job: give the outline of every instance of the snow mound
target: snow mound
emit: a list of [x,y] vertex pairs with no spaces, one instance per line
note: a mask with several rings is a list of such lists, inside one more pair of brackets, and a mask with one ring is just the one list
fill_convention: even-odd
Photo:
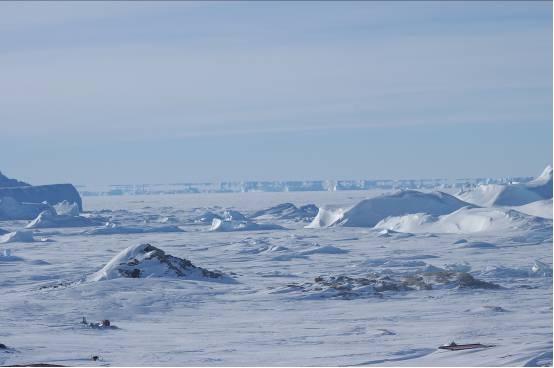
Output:
[[173,225],[157,226],[124,226],[118,225],[114,223],[107,223],[102,227],[89,230],[83,232],[83,234],[88,235],[103,235],[126,234],[156,233],[183,232],[185,231],[179,227]]
[[287,261],[296,258],[306,258],[310,255],[321,254],[341,254],[348,253],[348,251],[340,248],[328,245],[326,246],[322,246],[316,243],[313,247],[305,250],[291,253],[277,256],[272,258],[272,260],[277,261]]
[[544,198],[553,198],[553,169],[551,165],[548,165],[539,176],[534,179],[526,184],[526,187],[538,194]]
[[482,184],[470,190],[459,192],[456,196],[465,201],[480,206],[490,207],[497,206],[521,206],[532,202],[552,198],[552,166],[547,166],[541,175],[529,182],[524,184],[509,184],[505,185],[493,184]]
[[264,210],[257,211],[250,216],[252,218],[266,218],[283,219],[299,221],[312,221],[318,212],[318,208],[314,205],[310,204],[298,207],[291,203],[283,203]]
[[35,242],[32,231],[24,230],[19,230],[17,231],[8,233],[4,235],[0,236],[0,244],[10,243],[15,242]]
[[209,231],[223,232],[242,231],[248,231],[271,230],[285,230],[285,228],[279,225],[273,224],[259,224],[254,222],[248,221],[225,220],[214,218],[211,227]]
[[49,210],[54,210],[50,205],[43,203],[22,203],[18,201],[11,197],[4,197],[0,199],[0,220],[31,220],[37,217],[42,211]]
[[53,209],[43,211],[32,221],[25,227],[30,229],[37,228],[48,228],[71,227],[77,227],[96,226],[101,224],[101,221],[93,218],[89,218],[81,216],[59,215]]
[[77,216],[80,214],[79,205],[76,203],[65,200],[55,205],[54,206],[55,212],[59,215]]
[[94,282],[119,278],[149,278],[153,277],[162,278],[166,277],[171,278],[181,278],[193,280],[198,280],[221,281],[232,282],[232,279],[218,272],[210,271],[200,267],[194,266],[189,260],[176,257],[167,254],[162,250],[149,244],[140,244],[128,247],[118,254],[100,270],[89,277],[88,280]]
[[344,215],[345,209],[339,207],[329,206],[320,207],[317,214],[310,224],[305,227],[308,228],[323,228],[331,226],[340,222]]
[[528,188],[524,185],[520,184],[500,185],[502,184],[483,184],[469,190],[460,192],[455,196],[462,200],[475,205],[487,207],[500,206],[518,206],[539,200],[544,199],[543,197]]
[[336,225],[359,227],[373,227],[380,221],[391,216],[400,216],[415,213],[424,213],[432,215],[440,215],[449,213],[454,211],[469,204],[458,199],[448,194],[441,192],[424,193],[412,190],[405,190],[391,194],[383,195],[361,201],[349,209],[345,210],[338,208],[323,208],[319,210],[318,214],[312,223],[306,227],[312,228],[325,227]]
[[549,219],[553,219],[553,202],[552,198],[550,199],[542,200],[533,202],[520,206],[516,206],[511,208],[513,209],[526,214],[530,215]]
[[499,208],[477,208],[465,207],[446,215],[437,216],[421,213],[407,215],[403,216],[387,218],[381,221],[375,226],[376,228],[387,229],[395,231],[413,233],[454,233],[461,234],[483,232],[495,232],[500,233],[504,231],[515,230],[524,230],[528,231],[542,229],[547,229],[552,227],[552,221],[550,220],[524,214],[514,210]]

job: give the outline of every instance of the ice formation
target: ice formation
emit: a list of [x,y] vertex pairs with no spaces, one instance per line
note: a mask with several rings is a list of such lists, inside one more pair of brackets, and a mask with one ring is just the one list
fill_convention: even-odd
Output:
[[39,228],[52,228],[75,227],[97,226],[103,223],[97,219],[80,216],[63,215],[59,215],[53,210],[45,210],[40,213],[37,217],[25,227],[30,229]]
[[449,214],[437,216],[421,213],[407,215],[387,218],[379,222],[375,227],[385,229],[402,232],[413,233],[457,233],[461,234],[483,232],[495,232],[500,233],[511,230],[521,230],[548,229],[552,227],[552,221],[545,219],[527,215],[514,210],[499,208],[475,208],[465,207]]
[[328,227],[334,225],[361,227],[373,227],[380,221],[391,216],[399,216],[416,213],[424,213],[432,215],[443,215],[454,211],[469,204],[458,199],[448,194],[440,192],[425,193],[411,190],[407,190],[363,200],[349,209],[324,207],[319,209],[319,212],[308,228]]

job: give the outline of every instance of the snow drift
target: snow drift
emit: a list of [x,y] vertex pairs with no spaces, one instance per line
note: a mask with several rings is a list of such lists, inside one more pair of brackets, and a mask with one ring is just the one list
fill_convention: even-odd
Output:
[[551,165],[548,165],[538,177],[527,183],[526,182],[526,187],[532,191],[538,194],[544,198],[553,198],[553,169]]
[[242,231],[248,231],[271,230],[284,230],[285,228],[281,226],[274,224],[259,224],[254,222],[248,221],[222,220],[223,219],[214,218],[211,227],[209,231],[223,232]]
[[480,206],[490,207],[497,206],[519,206],[540,200],[552,198],[552,167],[548,165],[540,176],[529,182],[524,184],[510,184],[506,185],[494,184],[483,184],[469,190],[459,192],[456,196],[462,200]]
[[550,199],[542,200],[529,203],[525,205],[512,207],[513,209],[518,211],[529,215],[536,216],[549,219],[553,219],[553,202],[552,198]]
[[249,217],[254,218],[263,218],[286,219],[291,219],[297,221],[311,221],[317,215],[318,209],[315,205],[311,204],[306,205],[298,207],[291,203],[283,203],[273,207],[255,212]]
[[101,221],[93,218],[78,216],[63,215],[59,215],[53,210],[45,210],[38,215],[37,218],[30,222],[25,228],[31,229],[36,228],[47,228],[70,227],[76,227],[97,226],[101,224]]
[[102,227],[89,230],[83,232],[83,234],[88,235],[102,235],[125,234],[157,233],[180,232],[184,232],[184,230],[178,227],[173,225],[157,226],[125,226],[119,225],[112,223],[107,223]]
[[441,192],[426,193],[410,190],[406,190],[391,194],[387,194],[361,201],[349,209],[326,207],[320,208],[317,215],[307,228],[316,228],[337,225],[359,227],[373,227],[380,221],[391,216],[400,216],[413,213],[424,213],[434,215],[440,215],[449,213],[466,206],[470,205],[448,194]]
[[501,208],[477,208],[465,207],[449,214],[438,216],[422,213],[411,214],[403,216],[389,217],[379,222],[375,227],[377,228],[410,233],[457,233],[462,234],[466,233],[489,232],[501,233],[506,231],[519,230],[525,230],[527,231],[552,228],[552,221],[537,217],[524,214],[514,210]]
[[158,277],[181,278],[195,280],[223,281],[232,282],[231,278],[221,273],[207,270],[203,268],[195,266],[187,259],[180,258],[167,254],[162,250],[149,244],[140,244],[128,247],[118,254],[100,270],[89,277],[88,280],[94,282],[119,278],[143,278]]

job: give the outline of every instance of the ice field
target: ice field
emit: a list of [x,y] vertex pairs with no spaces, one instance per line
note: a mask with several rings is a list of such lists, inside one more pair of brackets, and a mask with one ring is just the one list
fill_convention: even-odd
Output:
[[[0,302],[0,341],[8,348],[0,351],[0,364],[42,363],[68,365],[408,365],[417,366],[440,365],[547,365],[552,363],[552,219],[528,215],[507,207],[473,207],[450,195],[417,192],[347,191],[339,192],[243,193],[100,197],[84,197],[84,212],[75,224],[75,210],[65,204],[39,221],[10,220],[0,222],[0,228],[10,232],[0,238],[0,287],[3,293]],[[348,226],[354,222],[390,207],[394,201],[398,213],[385,213],[386,219],[373,219],[377,226]],[[438,346],[452,342],[491,344],[490,348],[462,351],[438,350]],[[111,320],[111,328],[95,328],[81,323],[83,316],[89,321]],[[399,215],[402,206],[423,206],[427,213]],[[320,207],[318,218],[331,211],[331,221],[310,221]]]

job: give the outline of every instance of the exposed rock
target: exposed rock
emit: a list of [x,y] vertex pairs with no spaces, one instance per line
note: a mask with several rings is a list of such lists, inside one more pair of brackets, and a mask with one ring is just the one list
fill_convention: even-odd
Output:
[[127,248],[114,257],[104,268],[89,277],[89,281],[99,281],[117,278],[136,278],[159,277],[167,277],[232,282],[233,280],[220,272],[212,271],[199,267],[193,265],[191,261],[183,258],[179,258],[165,253],[164,251],[149,244],[140,244]]
[[287,292],[300,292],[307,296],[349,299],[382,296],[387,292],[402,292],[418,290],[431,290],[435,288],[455,288],[462,289],[466,288],[499,289],[499,285],[480,280],[465,272],[452,272],[438,268],[434,268],[410,274],[391,275],[387,274],[370,273],[361,277],[353,277],[344,275],[332,276],[318,276],[311,282],[301,284],[297,283],[290,284],[276,292],[282,293]]

